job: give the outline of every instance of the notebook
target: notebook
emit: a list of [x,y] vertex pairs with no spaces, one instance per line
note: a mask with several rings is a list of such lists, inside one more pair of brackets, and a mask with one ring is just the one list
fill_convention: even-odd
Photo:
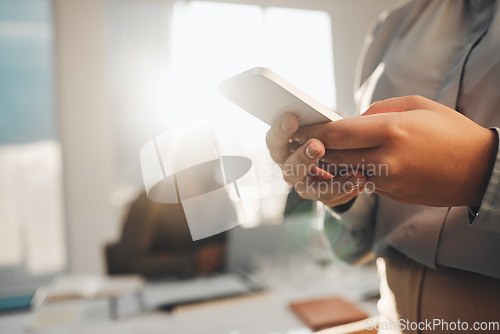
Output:
[[339,297],[332,297],[328,298],[317,299],[293,302],[289,305],[293,311],[311,330],[316,331],[358,321],[368,318],[367,314],[361,310],[355,305]]

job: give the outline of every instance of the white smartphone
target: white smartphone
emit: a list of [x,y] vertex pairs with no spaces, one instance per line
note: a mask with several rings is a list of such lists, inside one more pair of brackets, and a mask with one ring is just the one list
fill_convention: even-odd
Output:
[[221,82],[219,86],[219,93],[227,99],[271,126],[282,114],[289,112],[296,115],[301,126],[327,122],[342,119],[342,117],[321,103],[317,101],[290,83],[271,70],[263,67],[256,67],[229,78]]

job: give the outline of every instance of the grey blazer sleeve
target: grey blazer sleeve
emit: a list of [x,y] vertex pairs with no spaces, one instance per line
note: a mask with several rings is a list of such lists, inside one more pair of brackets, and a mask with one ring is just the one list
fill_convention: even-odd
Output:
[[[499,148],[497,155],[492,174],[481,204],[480,208],[469,208],[469,220],[472,226],[481,228],[500,233],[500,150]],[[499,128],[491,128],[499,134],[500,130]]]
[[361,193],[356,199],[354,203],[349,210],[341,214],[337,213],[330,208],[327,208],[324,225],[325,232],[332,246],[334,252],[337,257],[348,263],[354,263],[372,250],[374,235],[374,211],[376,207],[377,197],[373,194]]

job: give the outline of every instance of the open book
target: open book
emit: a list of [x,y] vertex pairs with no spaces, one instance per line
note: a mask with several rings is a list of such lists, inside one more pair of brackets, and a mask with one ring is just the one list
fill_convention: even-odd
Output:
[[66,300],[77,299],[117,298],[128,295],[141,290],[144,285],[144,280],[139,276],[115,276],[111,277],[86,274],[68,274],[60,277],[55,280],[49,285],[37,290],[36,303],[44,302],[48,303]]

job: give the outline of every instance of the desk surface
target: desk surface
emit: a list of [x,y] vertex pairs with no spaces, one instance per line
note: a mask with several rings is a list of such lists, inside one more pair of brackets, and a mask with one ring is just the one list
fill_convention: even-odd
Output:
[[[341,266],[325,270],[310,266],[300,271],[281,270],[275,269],[266,273],[261,273],[260,279],[264,279],[270,287],[270,293],[259,296],[183,309],[173,313],[152,312],[129,318],[115,321],[105,320],[87,322],[36,332],[40,333],[102,333],[151,334],[155,333],[170,334],[193,334],[197,333],[212,334],[306,334],[310,332],[304,325],[290,310],[288,306],[291,301],[336,295],[356,303],[371,315],[376,314],[376,302],[362,302],[362,296],[379,288],[375,267],[353,267]],[[0,316],[0,333],[10,334],[27,333],[27,329],[34,318],[33,312]],[[98,312],[98,308],[104,305],[94,303],[92,307],[87,307],[86,312]],[[82,307],[86,307],[85,302],[80,302]]]

